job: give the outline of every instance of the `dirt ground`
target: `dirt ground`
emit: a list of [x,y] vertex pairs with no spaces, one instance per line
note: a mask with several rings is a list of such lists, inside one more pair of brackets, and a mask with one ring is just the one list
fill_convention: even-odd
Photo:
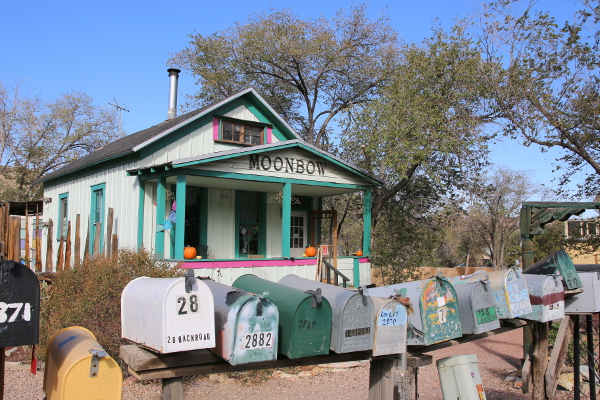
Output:
[[[332,364],[281,371],[256,372],[251,377],[235,376],[228,374],[195,377],[184,380],[185,399],[242,399],[246,400],[333,399],[368,400],[369,370],[369,361],[352,363]],[[443,400],[435,360],[450,356],[462,354],[477,354],[478,366],[488,400],[520,400],[531,399],[531,395],[523,395],[516,382],[506,379],[520,366],[522,355],[522,330],[518,329],[500,335],[428,353],[434,357],[433,364],[419,369],[418,380],[419,400]],[[44,394],[42,390],[43,371],[39,371],[37,375],[30,374],[28,363],[32,354],[20,350],[9,357],[5,375],[5,399],[13,400],[44,399]],[[125,379],[122,399],[158,400],[162,399],[160,381],[134,382],[130,379]],[[574,398],[572,393],[560,392],[556,399],[563,400]],[[21,361],[25,364],[19,365],[14,361]]]

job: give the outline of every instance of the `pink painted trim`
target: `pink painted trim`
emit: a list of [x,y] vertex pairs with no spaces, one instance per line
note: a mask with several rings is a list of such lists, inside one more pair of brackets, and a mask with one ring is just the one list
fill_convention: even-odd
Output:
[[[196,269],[219,268],[231,268],[254,267],[267,267],[272,266],[276,267],[310,265],[316,265],[316,258],[304,258],[300,259],[296,259],[293,261],[284,259],[276,260],[234,260],[214,261],[204,260],[200,261],[184,262],[180,268],[185,269]],[[366,263],[370,262],[368,258],[364,257],[359,259],[359,263]]]
[[213,118],[213,139],[215,140],[219,140],[219,119],[217,118]]
[[293,261],[284,259],[278,260],[242,260],[220,261],[216,261],[184,262],[181,266],[182,269],[189,268],[239,268],[244,267],[281,266],[316,265],[316,259],[312,259],[297,259]]
[[272,143],[272,129],[273,128],[269,127],[267,129],[267,142],[268,144]]

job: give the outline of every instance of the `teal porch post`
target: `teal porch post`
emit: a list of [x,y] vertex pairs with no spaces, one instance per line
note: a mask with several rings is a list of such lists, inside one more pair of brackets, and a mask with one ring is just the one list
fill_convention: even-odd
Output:
[[291,223],[291,197],[292,185],[289,183],[284,183],[282,191],[282,257],[290,257],[290,245]]
[[138,214],[138,218],[137,241],[137,247],[139,251],[143,246],[144,215],[145,195],[145,183],[138,178],[138,189],[139,195]]
[[353,257],[353,286],[356,288],[360,286],[360,268],[359,257],[354,256],[356,257]]
[[165,235],[164,230],[158,230],[157,227],[165,221],[166,195],[166,177],[161,177],[157,179],[157,193],[156,198],[157,206],[156,219],[156,223],[155,230],[156,228],[155,239],[155,255],[159,258],[164,258],[164,247]]
[[183,259],[184,248],[185,244],[184,241],[185,237],[185,222],[186,214],[185,216],[186,204],[186,174],[177,174],[176,194],[175,197],[176,205],[175,244],[175,259]]
[[363,256],[370,256],[371,244],[371,228],[372,220],[371,216],[372,200],[372,193],[369,189],[364,192],[364,199],[363,222],[364,227],[363,232]]

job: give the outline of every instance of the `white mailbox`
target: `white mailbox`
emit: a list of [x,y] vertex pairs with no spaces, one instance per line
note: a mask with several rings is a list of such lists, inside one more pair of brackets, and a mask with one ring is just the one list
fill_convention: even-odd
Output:
[[161,353],[169,353],[200,349],[211,348],[215,346],[215,327],[213,297],[209,289],[205,283],[193,277],[177,278],[159,278],[139,277],[127,284],[122,293],[121,302],[122,337]]
[[583,285],[583,292],[571,297],[565,299],[565,312],[574,314],[593,313],[600,312],[600,271],[588,272],[583,272],[579,271],[578,273]]
[[528,288],[532,308],[532,312],[521,316],[521,318],[543,322],[547,322],[563,318],[565,314],[564,289],[561,276],[559,274],[551,275],[534,275],[524,274]]

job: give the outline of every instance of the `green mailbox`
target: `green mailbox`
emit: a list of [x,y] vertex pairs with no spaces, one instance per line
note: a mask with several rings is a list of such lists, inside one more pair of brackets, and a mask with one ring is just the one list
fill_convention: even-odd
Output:
[[263,279],[251,274],[240,276],[232,286],[253,293],[269,292],[269,298],[277,307],[279,311],[279,352],[291,359],[329,354],[332,319],[332,312],[330,304],[321,294],[321,290],[316,287],[312,290],[303,291]]
[[571,257],[564,250],[560,250],[541,260],[523,271],[523,274],[544,275],[555,275],[556,271],[558,271],[562,277],[565,290],[574,290],[581,289],[583,286]]

